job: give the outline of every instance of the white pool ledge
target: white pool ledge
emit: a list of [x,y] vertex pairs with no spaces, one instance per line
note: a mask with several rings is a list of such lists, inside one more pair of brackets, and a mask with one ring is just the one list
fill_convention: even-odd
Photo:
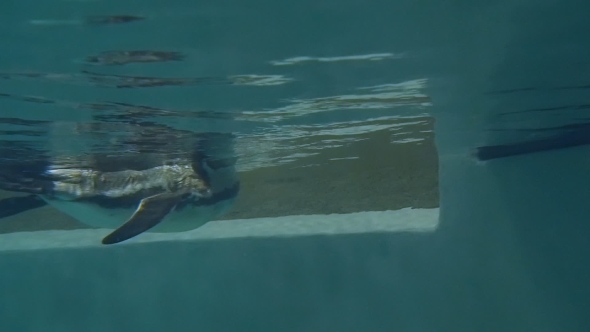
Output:
[[[439,209],[419,209],[406,208],[398,210],[363,212],[344,214],[314,215],[300,215],[280,217],[213,221],[197,229],[191,231],[175,233],[145,233],[116,246],[131,245],[149,242],[172,241],[192,241],[235,238],[277,237],[291,237],[317,235],[333,235],[367,233],[408,232],[433,232],[437,229]],[[93,247],[108,247],[101,244],[100,240],[112,231],[105,229],[82,229],[80,230],[56,230],[12,233],[0,235],[0,251],[21,251],[47,249]]]

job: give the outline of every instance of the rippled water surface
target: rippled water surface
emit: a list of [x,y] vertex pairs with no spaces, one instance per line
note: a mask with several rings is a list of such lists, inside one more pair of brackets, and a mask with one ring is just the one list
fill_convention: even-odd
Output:
[[[550,3],[530,11],[525,3],[486,7],[491,18],[478,20],[479,6],[425,6],[407,1],[374,1],[370,7],[359,1],[308,3],[245,2],[131,1],[50,1],[39,3],[28,0],[7,4],[0,29],[7,51],[0,52],[0,157],[4,166],[34,171],[40,167],[115,167],[132,163],[155,164],[180,160],[201,146],[209,146],[219,158],[234,158],[243,184],[238,204],[226,218],[273,216],[290,214],[331,213],[438,206],[438,157],[461,155],[482,160],[588,144],[587,80],[583,74],[588,65],[586,47],[579,42],[581,27],[572,6],[559,9],[573,18],[567,22],[546,16],[553,8]],[[216,137],[232,137],[232,149],[223,149]],[[446,129],[434,134],[438,122]]]
[[[202,144],[215,146],[217,133],[233,135],[233,150],[215,153],[235,156],[243,188],[237,206],[226,218],[273,216],[292,214],[317,214],[396,209],[406,207],[437,207],[437,161],[433,131],[434,122],[429,113],[428,77],[413,69],[422,55],[407,38],[394,40],[383,33],[384,24],[368,24],[385,17],[356,15],[349,7],[327,2],[310,11],[303,5],[260,2],[265,10],[243,3],[220,3],[160,2],[56,1],[40,3],[25,1],[9,5],[10,15],[0,23],[4,42],[12,51],[0,54],[0,157],[5,165],[27,169],[38,167],[102,167],[140,161],[151,163],[172,162],[187,157]],[[3,223],[5,231],[40,228],[15,220]],[[54,221],[56,228],[69,227]]]

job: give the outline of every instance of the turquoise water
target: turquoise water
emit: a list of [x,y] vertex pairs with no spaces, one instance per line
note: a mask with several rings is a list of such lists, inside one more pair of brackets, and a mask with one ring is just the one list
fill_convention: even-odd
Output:
[[[81,2],[68,1],[57,4],[45,3],[37,7],[24,2],[12,4],[5,22],[6,42],[14,52],[3,53],[2,86],[2,156],[7,166],[27,174],[50,168],[90,167],[120,171],[132,168],[154,166],[188,156],[196,149],[202,149],[214,159],[235,157],[237,170],[245,182],[246,198],[278,188],[269,183],[285,182],[284,178],[306,179],[305,172],[320,178],[334,169],[341,169],[336,179],[325,178],[326,183],[310,190],[342,191],[341,187],[325,188],[345,177],[359,178],[359,169],[372,167],[401,178],[426,180],[404,180],[403,187],[409,198],[403,201],[373,206],[368,202],[353,208],[313,208],[271,209],[249,214],[264,198],[250,202],[244,199],[231,218],[384,210],[408,207],[434,207],[438,206],[436,163],[428,77],[421,71],[411,70],[429,59],[422,49],[412,47],[410,37],[391,41],[379,32],[387,25],[367,24],[376,18],[370,10],[363,16],[327,3],[312,11],[305,5],[276,6],[271,3],[248,4],[134,3]],[[364,188],[338,200],[357,201],[365,200],[374,183],[383,182],[373,179],[357,180]],[[35,229],[13,221],[2,232]],[[412,146],[420,148],[411,158],[405,156]],[[407,159],[402,165],[391,164],[390,159]],[[348,24],[353,18],[368,29]],[[390,186],[385,195],[395,194],[395,186]],[[358,35],[358,43],[346,42]],[[255,10],[249,6],[261,6],[266,10]],[[94,227],[101,222],[85,222]],[[258,183],[264,187],[252,191]],[[80,214],[69,214],[79,220]]]
[[[0,263],[1,277],[0,326],[2,331],[388,331],[586,331],[588,306],[586,225],[588,144],[588,25],[583,4],[572,1],[429,4],[410,1],[344,1],[299,2],[54,0],[8,2],[0,6],[0,149]],[[142,170],[194,158],[195,150],[203,153],[209,166],[231,163],[231,175],[223,174],[218,199],[229,207],[203,226],[181,233],[148,232],[111,247],[99,243],[119,223],[110,210],[68,210],[31,192],[30,178],[45,180],[49,169]],[[240,182],[236,198],[228,189]],[[570,224],[558,228],[556,220],[570,220]]]

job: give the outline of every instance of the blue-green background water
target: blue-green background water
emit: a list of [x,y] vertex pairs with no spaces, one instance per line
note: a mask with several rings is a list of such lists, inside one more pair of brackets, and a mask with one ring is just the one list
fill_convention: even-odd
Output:
[[[94,1],[10,1],[1,5],[0,156],[4,166],[27,165],[59,155],[83,161],[86,153],[127,154],[143,149],[172,152],[190,146],[196,132],[235,133],[239,170],[249,174],[248,205],[267,205],[268,198],[255,201],[256,185],[275,175],[272,196],[286,196],[289,190],[327,202],[313,213],[334,213],[334,206],[366,200],[357,210],[372,210],[369,203],[381,201],[378,210],[396,210],[403,207],[436,208],[439,194],[431,195],[440,175],[440,226],[437,231],[421,233],[384,231],[326,236],[257,237],[161,242],[105,249],[95,247],[7,251],[1,254],[3,300],[0,304],[0,326],[7,331],[205,330],[210,331],[384,331],[388,330],[441,331],[475,330],[482,331],[585,331],[588,327],[586,219],[587,120],[589,58],[587,5],[577,1],[456,2],[452,4],[405,1],[238,2],[234,1]],[[103,52],[128,50],[180,52],[183,61],[97,65],[85,61]],[[335,196],[361,174],[379,174],[373,183],[409,183],[387,193],[375,184],[357,190],[361,195]],[[115,75],[190,79],[180,86],[120,87],[128,82]],[[122,24],[88,25],[88,16],[134,14],[146,19]],[[504,146],[481,150],[480,158],[517,152],[526,156],[487,164],[477,163],[477,147]],[[440,161],[440,170],[427,184],[414,180],[409,170],[426,169]],[[278,85],[243,84],[253,75],[277,75]],[[361,157],[354,166],[325,158],[337,145],[341,149],[336,159]],[[313,177],[317,187],[298,187],[283,179]],[[368,156],[355,144],[370,139],[380,149]],[[409,153],[431,145],[436,141],[435,159]],[[412,166],[387,168],[393,160],[412,160]],[[146,145],[133,143],[134,136],[156,137]],[[317,170],[291,176],[295,168],[317,166]],[[295,57],[311,57],[306,62],[279,64]],[[552,154],[525,154],[551,148],[558,150]],[[266,209],[254,217],[277,216]],[[399,196],[414,197],[398,204]],[[285,209],[282,215],[303,213]],[[376,167],[379,156],[387,160]]]

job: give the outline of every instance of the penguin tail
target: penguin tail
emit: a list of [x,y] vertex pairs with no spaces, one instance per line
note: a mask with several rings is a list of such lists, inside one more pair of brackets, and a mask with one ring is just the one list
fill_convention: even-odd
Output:
[[37,195],[31,194],[30,195],[13,197],[6,198],[0,200],[0,219],[8,217],[24,212],[45,206],[47,203],[41,198]]

